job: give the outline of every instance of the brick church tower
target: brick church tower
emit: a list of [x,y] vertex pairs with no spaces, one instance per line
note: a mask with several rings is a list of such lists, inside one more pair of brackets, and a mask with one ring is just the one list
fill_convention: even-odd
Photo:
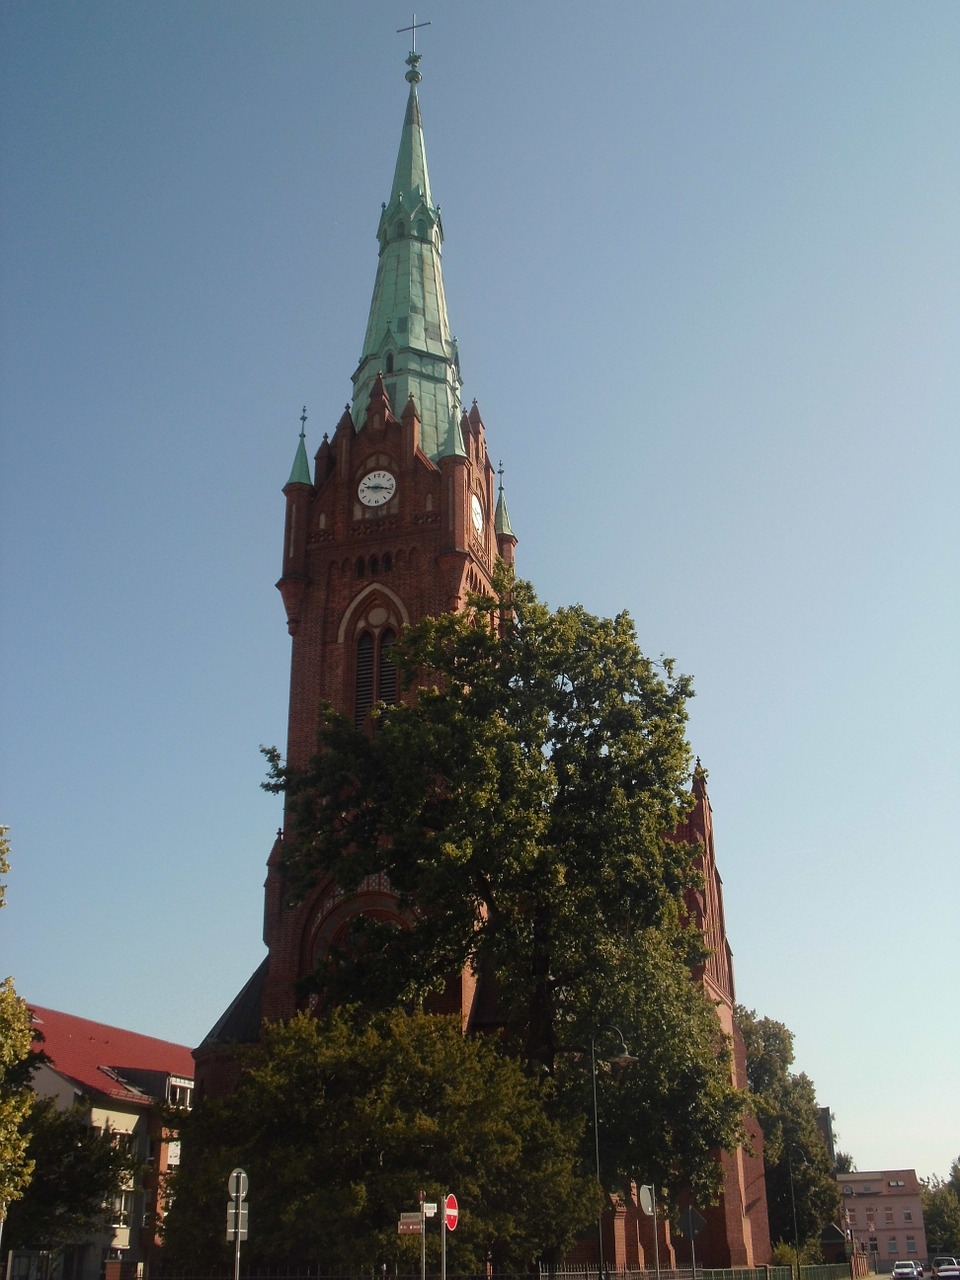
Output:
[[[470,592],[490,590],[497,557],[512,565],[515,543],[502,488],[487,451],[485,427],[475,400],[469,412],[461,407],[459,357],[448,319],[441,269],[442,222],[431,193],[417,92],[420,54],[407,58],[409,90],[393,182],[378,225],[379,259],[361,358],[353,377],[354,394],[330,438],[325,434],[310,469],[305,433],[306,414],[288,483],[280,589],[292,642],[287,762],[304,765],[315,750],[321,705],[328,702],[360,724],[377,700],[392,701],[398,676],[388,653],[401,628],[425,617],[463,608]],[[282,831],[270,856],[265,891],[264,938],[269,955],[197,1051],[198,1079],[211,1092],[227,1085],[231,1069],[223,1045],[256,1040],[261,1022],[290,1017],[301,1003],[296,986],[357,914],[391,915],[395,898],[377,876],[347,901],[334,884],[322,885],[296,910],[286,906],[280,869]],[[460,991],[450,993],[468,1025],[476,985],[464,974]]]
[[[461,407],[459,357],[448,319],[441,270],[442,223],[429,183],[418,96],[419,54],[407,57],[409,90],[392,187],[378,225],[379,259],[362,353],[353,378],[354,395],[329,439],[325,434],[310,466],[304,418],[285,495],[286,511],[279,587],[292,640],[287,762],[302,767],[314,752],[322,705],[329,703],[360,725],[376,702],[395,699],[398,676],[388,654],[402,628],[421,619],[462,608],[471,592],[490,590],[497,557],[512,565],[516,542],[476,401],[467,412]],[[298,987],[359,914],[393,917],[397,903],[384,877],[374,876],[348,897],[331,882],[320,883],[299,907],[287,906],[281,869],[282,830],[268,859],[264,914],[265,959],[196,1051],[198,1095],[228,1092],[236,1078],[230,1046],[257,1041],[263,1021],[289,1018],[306,1003]],[[711,954],[698,975],[734,1045],[734,1084],[745,1084],[744,1048],[733,1024],[733,981],[705,778],[699,766],[693,782],[694,807],[676,838],[701,844],[702,889],[688,896],[687,909],[705,935]],[[725,1190],[719,1207],[705,1211],[708,1222],[696,1252],[702,1264],[746,1267],[770,1260],[762,1157],[740,1151],[721,1154]],[[650,1223],[633,1204],[609,1216],[607,1257],[617,1267],[642,1266],[654,1256]],[[465,1027],[481,1028],[489,1011],[470,973],[449,986],[443,1007],[461,1014]],[[663,1234],[664,1258],[687,1256]]]
[[[287,758],[292,765],[304,765],[315,749],[321,703],[328,702],[360,724],[376,701],[395,698],[397,673],[388,651],[402,628],[425,617],[464,607],[469,592],[489,591],[496,558],[512,563],[515,540],[486,446],[485,428],[475,401],[469,413],[461,410],[459,358],[448,320],[441,269],[442,224],[431,194],[417,92],[419,54],[407,58],[409,91],[393,183],[378,226],[379,261],[361,358],[354,376],[354,403],[316,453],[312,481],[302,434],[285,496],[287,509],[280,588],[293,641]],[[265,940],[271,953],[261,1001],[264,1018],[288,1018],[296,1008],[295,985],[358,913],[392,913],[390,890],[375,881],[346,902],[334,885],[321,886],[296,912],[285,907],[277,863],[280,841],[270,861],[265,902]]]

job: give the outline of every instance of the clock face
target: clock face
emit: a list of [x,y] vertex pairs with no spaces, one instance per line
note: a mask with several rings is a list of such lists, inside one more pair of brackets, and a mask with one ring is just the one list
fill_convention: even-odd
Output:
[[478,535],[482,532],[483,526],[483,512],[481,504],[476,494],[473,494],[471,504],[473,524]]
[[390,472],[383,470],[377,470],[369,473],[363,477],[358,486],[358,497],[363,504],[370,507],[376,507],[384,504],[392,498],[396,490],[396,480]]

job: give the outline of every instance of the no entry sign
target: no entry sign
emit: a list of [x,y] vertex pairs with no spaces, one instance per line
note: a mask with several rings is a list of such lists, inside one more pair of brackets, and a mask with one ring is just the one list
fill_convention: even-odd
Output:
[[446,1196],[444,1203],[444,1218],[447,1230],[453,1231],[456,1228],[459,1214],[458,1203],[455,1195],[451,1193]]

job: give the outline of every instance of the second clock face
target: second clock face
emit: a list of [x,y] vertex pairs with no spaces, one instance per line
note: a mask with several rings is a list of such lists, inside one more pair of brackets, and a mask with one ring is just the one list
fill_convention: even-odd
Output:
[[358,486],[358,497],[363,504],[370,507],[380,506],[387,502],[394,494],[396,490],[396,479],[391,473],[385,470],[377,470],[369,473],[362,478]]
[[478,535],[482,532],[483,524],[483,510],[479,498],[474,494],[471,502],[472,518],[475,529]]

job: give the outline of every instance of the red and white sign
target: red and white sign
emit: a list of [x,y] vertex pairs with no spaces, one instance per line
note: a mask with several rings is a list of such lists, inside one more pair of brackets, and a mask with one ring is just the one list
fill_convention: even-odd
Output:
[[446,1196],[444,1204],[444,1218],[447,1230],[453,1231],[456,1228],[459,1214],[458,1203],[455,1195],[451,1193]]

